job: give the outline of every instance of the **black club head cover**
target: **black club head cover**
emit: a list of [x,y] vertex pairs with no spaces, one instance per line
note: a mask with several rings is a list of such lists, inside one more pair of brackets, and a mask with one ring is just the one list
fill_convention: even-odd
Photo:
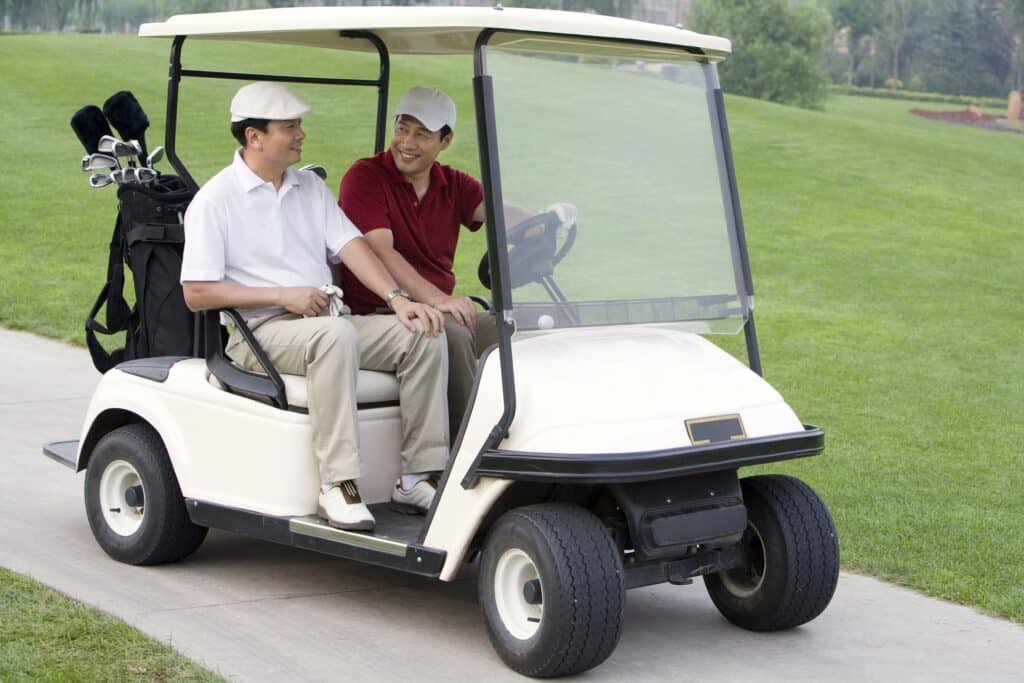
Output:
[[149,119],[136,98],[130,91],[119,91],[106,100],[103,107],[103,112],[124,140],[137,139],[142,147],[142,158],[146,156],[145,132],[149,125]]
[[100,108],[95,105],[88,105],[75,112],[70,121],[70,125],[88,154],[92,154],[98,152],[98,140],[105,135],[112,135],[111,129]]

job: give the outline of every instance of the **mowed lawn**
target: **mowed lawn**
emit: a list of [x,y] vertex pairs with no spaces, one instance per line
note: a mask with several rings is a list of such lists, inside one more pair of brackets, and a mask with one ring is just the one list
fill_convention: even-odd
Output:
[[[805,421],[826,429],[828,450],[820,457],[773,467],[808,480],[828,502],[839,527],[844,566],[1024,623],[1024,360],[1022,293],[1024,265],[1024,135],[996,132],[925,120],[907,113],[916,103],[845,97],[834,98],[824,112],[810,112],[737,97],[726,99],[757,298],[757,321],[765,373]],[[125,36],[41,36],[0,37],[0,60],[6,69],[0,92],[9,124],[0,142],[6,173],[6,199],[0,207],[0,324],[82,343],[82,320],[104,280],[107,246],[115,212],[114,190],[91,190],[78,167],[83,151],[67,124],[74,109],[130,88],[150,113],[150,148],[162,142],[168,43]],[[305,89],[317,110],[307,118],[304,161],[326,164],[333,188],[350,161],[372,152],[372,94]],[[238,83],[210,81],[189,86],[179,151],[197,179],[204,180],[230,160],[227,103]],[[477,173],[468,60],[395,58],[392,103],[408,84],[425,83],[448,89],[461,107],[456,142],[442,160]],[[456,265],[463,291],[482,291],[473,274],[484,244],[480,234],[465,237]],[[343,75],[347,63],[367,73],[368,59],[316,61],[318,69]],[[186,53],[214,58],[230,53],[225,46],[195,44]],[[274,58],[276,71],[302,70],[295,56]],[[233,59],[246,64],[259,54],[231,48]]]

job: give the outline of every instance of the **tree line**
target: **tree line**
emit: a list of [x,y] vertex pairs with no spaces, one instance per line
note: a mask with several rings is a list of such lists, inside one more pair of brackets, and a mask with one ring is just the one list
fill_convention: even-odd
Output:
[[[733,41],[734,53],[721,67],[722,82],[729,91],[769,100],[815,108],[822,106],[828,82],[960,95],[1002,97],[1024,85],[1024,0],[690,0],[676,0],[689,8],[684,24],[693,30],[727,36]],[[142,23],[184,13],[300,5],[421,4],[429,0],[89,0],[0,0],[4,31],[134,31]],[[640,18],[647,0],[505,0],[504,5],[554,8]]]

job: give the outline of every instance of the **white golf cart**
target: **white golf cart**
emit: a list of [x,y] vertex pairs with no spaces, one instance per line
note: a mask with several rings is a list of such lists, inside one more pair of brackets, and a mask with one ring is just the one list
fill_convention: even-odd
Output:
[[[499,340],[480,360],[477,384],[433,506],[425,518],[392,514],[386,505],[399,465],[397,384],[393,375],[361,371],[358,380],[361,455],[366,475],[358,484],[378,522],[372,534],[335,530],[316,517],[318,481],[302,377],[243,372],[223,354],[219,315],[204,315],[201,358],[162,357],[128,361],[103,375],[78,440],[47,444],[46,454],[85,473],[85,505],[97,541],[112,558],[137,565],[176,561],[198,549],[208,526],[451,582],[467,562],[479,562],[479,597],[492,643],[508,666],[530,676],[568,675],[595,667],[609,656],[619,640],[626,588],[702,578],[717,608],[733,623],[751,630],[789,629],[810,621],[828,605],[838,580],[838,539],[825,503],[801,481],[776,474],[738,478],[739,467],[819,454],[825,445],[822,430],[804,424],[760,374],[749,266],[716,63],[729,55],[729,41],[674,28],[596,15],[498,8],[294,8],[179,16],[141,28],[141,36],[172,38],[165,152],[182,180],[195,185],[175,146],[182,79],[277,80],[310,86],[355,86],[377,89],[376,149],[385,145],[391,55],[454,55],[472,89],[486,207],[488,251],[479,271],[491,292]],[[200,39],[360,51],[380,59],[376,78],[363,79],[186,69],[181,59],[185,45]],[[569,200],[578,207],[579,225],[565,231],[544,212],[521,226],[504,225],[503,198],[525,207]],[[744,331],[749,368],[704,337]]]

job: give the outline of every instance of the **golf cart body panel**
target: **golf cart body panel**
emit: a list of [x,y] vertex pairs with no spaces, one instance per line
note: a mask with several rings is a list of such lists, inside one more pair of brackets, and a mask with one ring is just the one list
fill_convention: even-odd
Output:
[[[131,414],[154,427],[163,439],[185,497],[268,515],[287,516],[315,514],[320,478],[312,448],[312,434],[308,414],[281,409],[218,389],[202,359],[187,359],[173,364],[164,382],[157,382],[115,369],[104,374],[90,403],[80,443],[77,468],[84,469],[97,438],[96,426],[105,424],[104,416],[114,411]],[[398,467],[400,409],[395,405],[360,409],[359,427],[365,462],[369,463],[359,484],[368,503],[387,501]],[[305,382],[303,378],[288,379],[292,387]],[[359,376],[374,379],[375,373],[363,373]],[[379,389],[379,383],[370,382],[371,389]],[[380,394],[368,393],[367,397],[380,398]]]

